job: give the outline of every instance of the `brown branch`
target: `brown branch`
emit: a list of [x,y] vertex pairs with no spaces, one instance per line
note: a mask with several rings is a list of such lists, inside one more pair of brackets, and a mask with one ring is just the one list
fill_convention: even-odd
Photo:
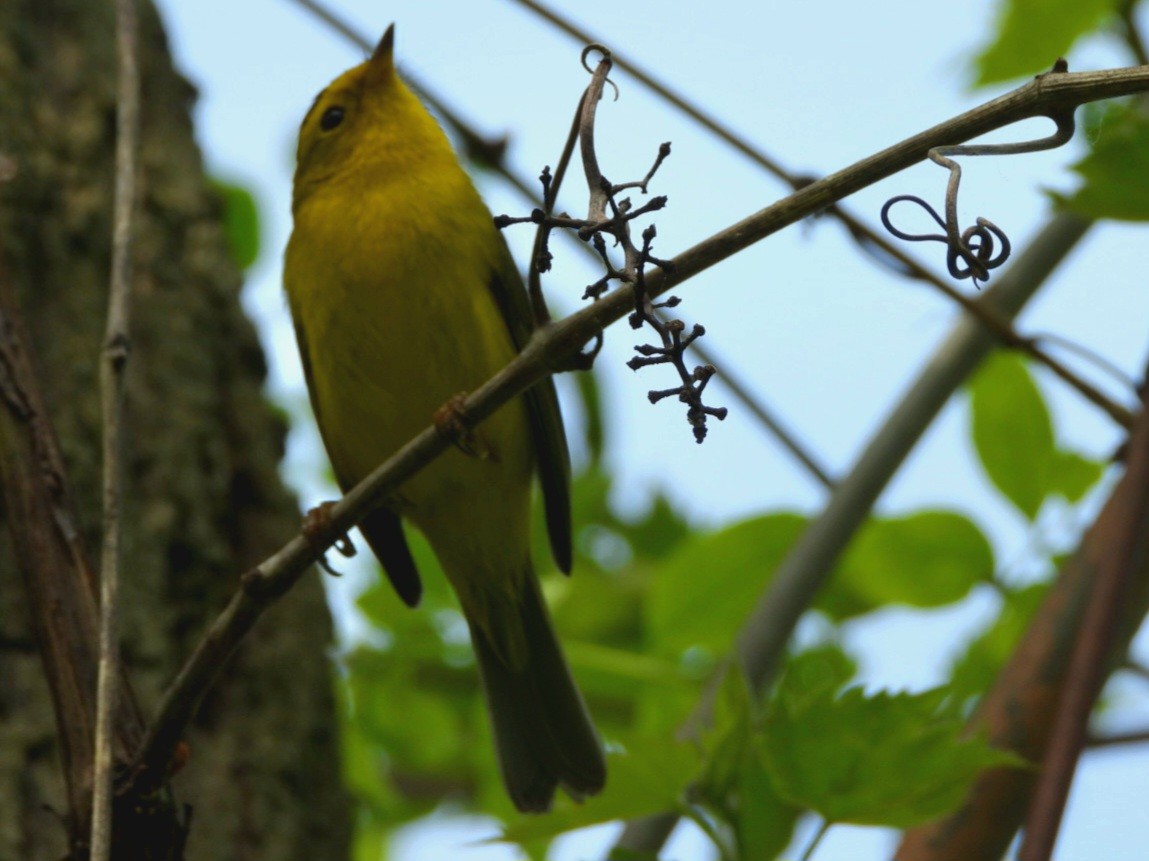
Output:
[[[1016,651],[982,701],[969,730],[985,733],[991,744],[1012,750],[1034,762],[1043,762],[1042,773],[1053,785],[1034,801],[1032,825],[1043,838],[1033,851],[1048,852],[1083,734],[1082,721],[1105,673],[1114,668],[1149,606],[1149,415],[1143,409],[1130,442],[1127,470],[1071,560],[1065,564]],[[959,809],[945,819],[906,832],[896,857],[899,861],[994,861],[1003,856],[1024,816],[1037,776],[1031,770],[995,769],[981,774]],[[1108,622],[1113,638],[1097,629],[1118,606],[1120,619]],[[1063,720],[1058,716],[1063,707],[1073,712]]]
[[1149,572],[1149,412],[1149,396],[1143,402],[1141,416],[1129,442],[1129,456],[1121,508],[1112,523],[1098,519],[1101,548],[1091,566],[1090,597],[1070,656],[1065,682],[1055,711],[1049,745],[1026,820],[1018,861],[1047,861],[1051,856],[1074,773],[1086,737],[1089,716],[1111,668],[1119,623],[1126,608],[1138,606],[1130,600],[1133,578]]
[[[29,613],[53,702],[68,804],[65,820],[70,847],[86,856],[92,807],[92,778],[94,769],[99,626],[96,596],[98,585],[83,541],[57,439],[44,405],[26,326],[20,313],[15,289],[0,263],[0,486],[15,559],[24,579]],[[114,721],[114,760],[125,763],[137,749],[144,735],[144,720],[122,671]],[[158,796],[147,808],[152,821],[176,822],[171,807],[156,811],[170,799]],[[116,807],[116,818],[125,815],[123,833],[132,829],[131,812]]]
[[135,0],[116,0],[116,35],[118,58],[117,126],[111,270],[108,313],[100,373],[103,438],[103,537],[100,574],[101,583],[100,600],[99,656],[91,840],[91,861],[110,861],[112,851],[114,773],[116,765],[114,746],[116,706],[119,697],[118,682],[121,673],[118,628],[122,500],[124,469],[124,412],[126,368],[131,346],[129,328],[133,234],[139,141],[139,106],[138,29]]
[[17,312],[15,292],[4,272],[0,271],[0,481],[4,494],[4,512],[28,598],[29,612],[53,701],[69,810],[68,826],[70,843],[86,842],[91,795],[89,782],[94,755],[95,700],[98,662],[98,622],[93,588],[94,576],[83,549],[58,446],[36,384],[26,329]]

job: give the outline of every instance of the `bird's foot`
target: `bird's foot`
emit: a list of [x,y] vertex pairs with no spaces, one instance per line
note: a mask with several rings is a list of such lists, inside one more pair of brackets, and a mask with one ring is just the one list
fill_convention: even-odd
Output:
[[437,431],[449,440],[464,453],[483,460],[490,459],[491,455],[490,448],[469,428],[469,419],[465,407],[467,392],[460,392],[448,399],[434,414],[433,423]]
[[[303,518],[302,531],[304,537],[318,553],[318,563],[323,570],[334,576],[341,576],[341,573],[336,570],[327,562],[325,549],[332,527],[331,513],[335,505],[333,501],[326,501],[308,510]],[[333,545],[340,554],[348,558],[356,555],[357,551],[347,534],[343,533],[337,537]]]

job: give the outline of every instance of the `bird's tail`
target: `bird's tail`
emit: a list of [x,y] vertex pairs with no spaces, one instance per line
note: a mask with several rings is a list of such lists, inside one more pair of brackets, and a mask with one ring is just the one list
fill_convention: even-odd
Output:
[[[493,729],[502,775],[512,801],[521,812],[544,812],[549,808],[557,786],[578,800],[601,791],[606,778],[603,750],[581,695],[574,682],[555,635],[536,577],[527,571],[520,602],[501,605],[488,626],[481,626],[467,618]],[[484,629],[505,632],[513,626],[521,626],[526,656],[517,668],[506,658],[505,650],[497,649]]]

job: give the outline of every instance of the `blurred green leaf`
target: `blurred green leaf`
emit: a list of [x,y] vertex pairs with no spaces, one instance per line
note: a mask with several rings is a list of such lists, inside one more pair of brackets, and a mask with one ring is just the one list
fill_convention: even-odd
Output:
[[816,606],[838,620],[892,604],[900,604],[918,607],[935,607],[955,602],[966,596],[973,586],[990,578],[994,571],[994,557],[989,543],[979,528],[968,518],[952,512],[924,511],[903,517],[872,519],[862,528],[844,555],[831,582],[819,597]]
[[743,672],[735,666],[729,666],[724,674],[715,699],[712,728],[704,740],[705,767],[696,787],[701,796],[720,804],[727,795],[736,790],[743,762],[752,744],[758,717],[753,695]]
[[1013,354],[997,351],[990,356],[975,375],[970,385],[973,440],[981,462],[990,480],[1028,519],[1033,520],[1050,490],[1055,464],[1058,458],[1050,416],[1040,392],[1022,360]]
[[543,816],[520,816],[507,823],[502,839],[518,843],[553,837],[570,830],[596,824],[678,809],[681,793],[697,774],[700,765],[698,752],[689,745],[667,737],[634,739],[625,743],[626,752],[608,756],[609,779],[603,792],[579,805],[564,797],[557,798],[553,811]]
[[1077,453],[1059,450],[1056,454],[1052,475],[1051,492],[1061,495],[1071,503],[1080,501],[1091,488],[1099,481],[1105,470],[1105,465],[1098,461],[1087,458]]
[[357,812],[352,846],[350,856],[353,861],[382,861],[385,857],[385,849],[390,836],[390,828],[370,812],[362,808]]
[[1065,56],[1076,39],[1097,29],[1121,0],[999,0],[997,36],[975,59],[976,85],[981,86],[1050,70],[1056,58]]
[[676,657],[689,647],[699,646],[715,654],[724,653],[784,554],[804,527],[807,519],[797,514],[781,513],[767,515],[742,522],[718,532],[691,538],[669,557],[651,586],[647,604],[647,629],[652,650],[660,654]]
[[738,800],[733,812],[734,820],[733,825],[740,861],[774,861],[791,841],[800,809],[782,800],[773,788],[766,766],[762,743],[755,743],[739,775]]
[[879,692],[871,694],[854,687],[836,696],[832,690],[792,690],[783,683],[766,714],[765,729],[767,764],[774,788],[788,802],[815,810],[829,821],[905,828],[934,818],[955,808],[980,770],[1019,762],[1014,755],[990,748],[982,740],[963,738],[964,721],[959,712],[947,704],[948,691],[941,689],[915,694]]
[[779,684],[779,690],[786,690],[789,697],[815,696],[840,690],[857,674],[856,661],[837,644],[829,643],[812,647],[789,657],[784,667]]
[[219,179],[212,179],[212,186],[220,196],[223,204],[223,226],[234,261],[243,269],[249,268],[259,256],[260,246],[260,224],[257,203],[252,193],[245,187]]
[[641,517],[623,522],[622,534],[627,538],[636,555],[642,558],[655,560],[663,558],[675,549],[691,532],[691,526],[665,495],[655,492],[649,507]]
[[437,685],[433,688],[420,679],[419,665],[405,656],[360,648],[346,659],[351,707],[351,721],[359,732],[406,768],[423,771],[455,767],[466,758],[462,755],[472,734],[464,727],[478,692],[472,668],[434,670]]
[[1005,593],[1001,610],[985,630],[970,643],[963,654],[954,661],[951,670],[950,690],[959,701],[982,695],[994,681],[1020,641],[1033,616],[1048,590],[1048,584],[1041,583]]
[[378,812],[387,810],[394,798],[386,778],[385,758],[379,748],[368,741],[351,720],[344,716],[341,738],[342,748],[342,770],[344,786],[370,810]]
[[1092,143],[1088,154],[1074,165],[1073,169],[1084,181],[1076,192],[1065,196],[1053,195],[1060,204],[1086,217],[1141,221],[1149,219],[1149,118],[1138,103],[1122,102],[1099,114],[1093,114],[1095,127],[1086,137]]
[[712,815],[722,820],[736,839],[739,861],[772,861],[790,842],[799,810],[778,797],[767,774],[760,730],[759,710],[743,674],[727,670],[716,699],[712,731],[704,738],[705,767],[694,788],[694,794]]

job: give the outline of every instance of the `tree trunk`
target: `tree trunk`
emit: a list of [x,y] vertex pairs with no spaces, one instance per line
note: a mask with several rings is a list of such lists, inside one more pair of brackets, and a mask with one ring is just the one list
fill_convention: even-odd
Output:
[[[265,363],[255,334],[239,307],[240,276],[228,256],[218,202],[207,187],[188,116],[194,90],[173,71],[157,16],[149,6],[141,11],[141,65],[143,76],[142,191],[136,241],[129,396],[128,486],[121,617],[125,661],[146,715],[213,614],[221,608],[241,574],[299,528],[298,509],[276,474],[286,429],[262,396]],[[0,151],[15,161],[18,176],[0,187],[0,255],[23,303],[51,413],[61,443],[89,549],[98,548],[100,439],[97,379],[109,266],[115,109],[115,42],[112,3],[86,0],[5,0],[0,5]],[[191,760],[174,782],[180,801],[193,807],[188,859],[344,859],[349,856],[350,809],[340,783],[337,723],[327,656],[331,627],[319,581],[309,576],[268,614],[223,673],[188,739]],[[7,531],[0,528],[0,858],[54,861],[66,855],[63,794],[52,709]]]

